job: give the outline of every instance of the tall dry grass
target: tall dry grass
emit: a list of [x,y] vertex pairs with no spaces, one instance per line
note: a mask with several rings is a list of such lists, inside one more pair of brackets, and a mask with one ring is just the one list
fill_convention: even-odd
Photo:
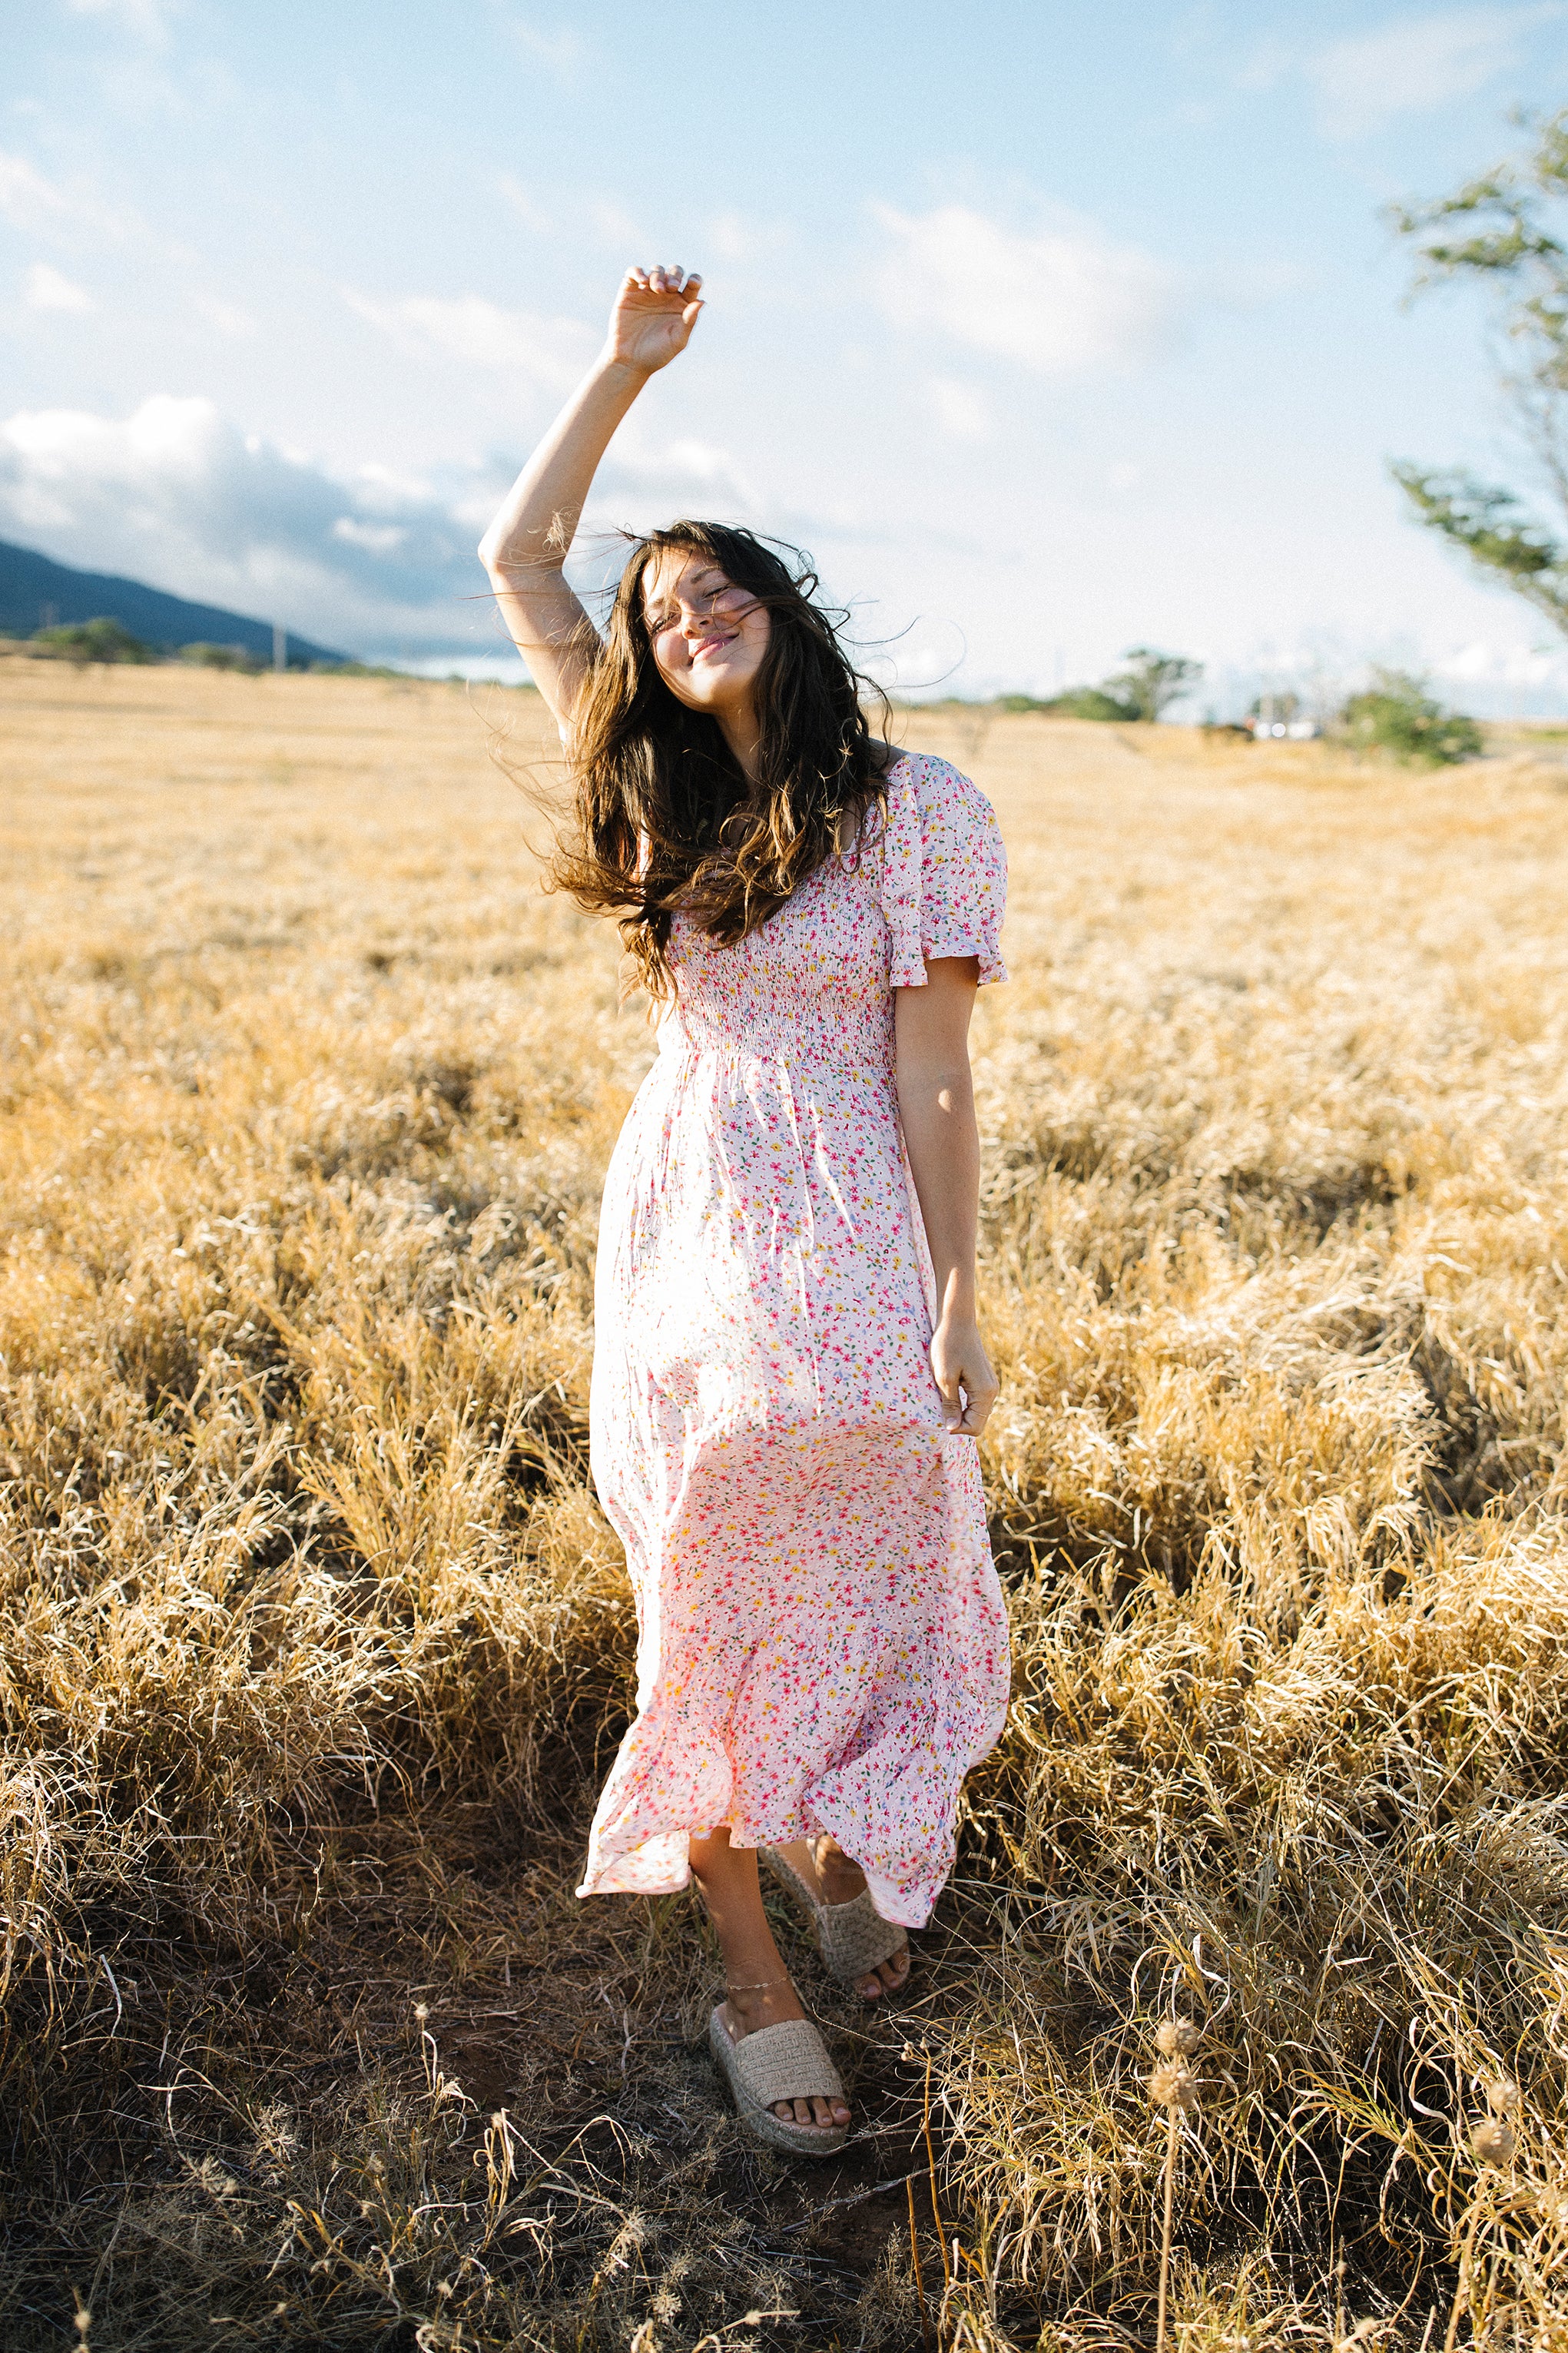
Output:
[[[570,1892],[587,1808],[628,1699],[629,1609],[584,1461],[597,1178],[649,1041],[616,1000],[613,944],[534,885],[522,807],[485,754],[488,721],[545,756],[529,701],[376,681],[87,672],[5,662],[9,942],[0,1144],[0,1546],[5,2179],[0,2335],[6,2347],[818,2345],[1089,2348],[1154,2338],[1166,2157],[1173,2149],[1169,2328],[1183,2347],[1568,2342],[1568,1687],[1563,1447],[1568,773],[1523,743],[1446,779],[1349,766],[1316,747],[1211,749],[1189,734],[921,713],[908,735],[969,765],[998,804],[1013,856],[1012,987],[982,998],[977,1054],[987,1133],[986,1307],[1006,1386],[985,1461],[1018,1651],[1011,1729],[973,1785],[963,1855],[905,2009],[865,2022],[792,1950],[848,2063],[864,2128],[842,2164],[802,2177],[743,2142],[700,2050],[712,1961],[687,1902],[576,1904]],[[1181,2100],[1151,2105],[1155,2027],[1175,2015],[1202,2031]]]

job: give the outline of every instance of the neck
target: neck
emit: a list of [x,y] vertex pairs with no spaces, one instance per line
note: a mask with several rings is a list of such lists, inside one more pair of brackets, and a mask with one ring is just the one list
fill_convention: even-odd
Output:
[[749,784],[754,784],[760,773],[760,729],[749,696],[744,704],[736,710],[718,712],[714,714],[727,745]]

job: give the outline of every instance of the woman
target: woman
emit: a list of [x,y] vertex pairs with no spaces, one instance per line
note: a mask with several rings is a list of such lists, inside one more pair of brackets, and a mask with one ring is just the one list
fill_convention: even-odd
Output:
[[988,1546],[974,1445],[997,1393],[974,1315],[978,1150],[965,1039],[977,984],[1005,977],[995,947],[1006,870],[990,805],[942,762],[899,755],[868,734],[855,675],[803,582],[748,532],[681,522],[635,543],[602,645],[562,571],[597,464],[646,381],[685,349],[701,308],[697,277],[660,268],[626,273],[603,353],[510,493],[479,549],[513,636],[560,726],[574,777],[574,813],[555,872],[585,907],[611,911],[660,1013],[659,1054],[632,1108],[608,1172],[602,1215],[591,1417],[594,1478],[626,1551],[638,1606],[638,1710],[598,1805],[582,1893],[673,1891],[696,1877],[721,1947],[727,1983],[710,2035],[745,2123],[773,2146],[817,2156],[842,2146],[850,2115],[838,2077],[783,1967],[761,1900],[759,1851],[808,1912],[828,1968],[874,2002],[905,1982],[909,1926],[923,1924],[950,1869],[963,1775],[995,1741],[1007,1703],[1006,1622]]

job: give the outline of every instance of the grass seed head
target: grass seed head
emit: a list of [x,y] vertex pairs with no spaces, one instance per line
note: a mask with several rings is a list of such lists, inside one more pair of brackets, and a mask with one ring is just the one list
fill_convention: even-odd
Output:
[[1489,2111],[1493,2116],[1516,2116],[1520,2111],[1521,2101],[1519,2085],[1505,2074],[1483,2082],[1481,2087]]
[[1483,2166],[1497,2168],[1504,2167],[1511,2160],[1517,2143],[1514,2128],[1504,2118],[1494,2116],[1478,2126],[1472,2135],[1471,2147],[1477,2161]]
[[1171,2018],[1161,2021],[1155,2035],[1156,2047],[1166,2057],[1173,2060],[1188,2058],[1195,2052],[1201,2040],[1201,2031],[1190,2021]]
[[1173,2113],[1194,2113],[1200,2105],[1199,2080],[1180,2059],[1173,2059],[1154,2069],[1147,2080],[1147,2086],[1152,2102]]

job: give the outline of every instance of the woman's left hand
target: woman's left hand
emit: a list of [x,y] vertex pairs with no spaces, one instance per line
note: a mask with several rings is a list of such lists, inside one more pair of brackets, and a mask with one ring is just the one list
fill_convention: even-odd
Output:
[[943,1314],[933,1334],[930,1353],[932,1373],[943,1400],[943,1418],[950,1433],[977,1437],[984,1427],[999,1392],[999,1385],[981,1339],[978,1324],[973,1318]]

